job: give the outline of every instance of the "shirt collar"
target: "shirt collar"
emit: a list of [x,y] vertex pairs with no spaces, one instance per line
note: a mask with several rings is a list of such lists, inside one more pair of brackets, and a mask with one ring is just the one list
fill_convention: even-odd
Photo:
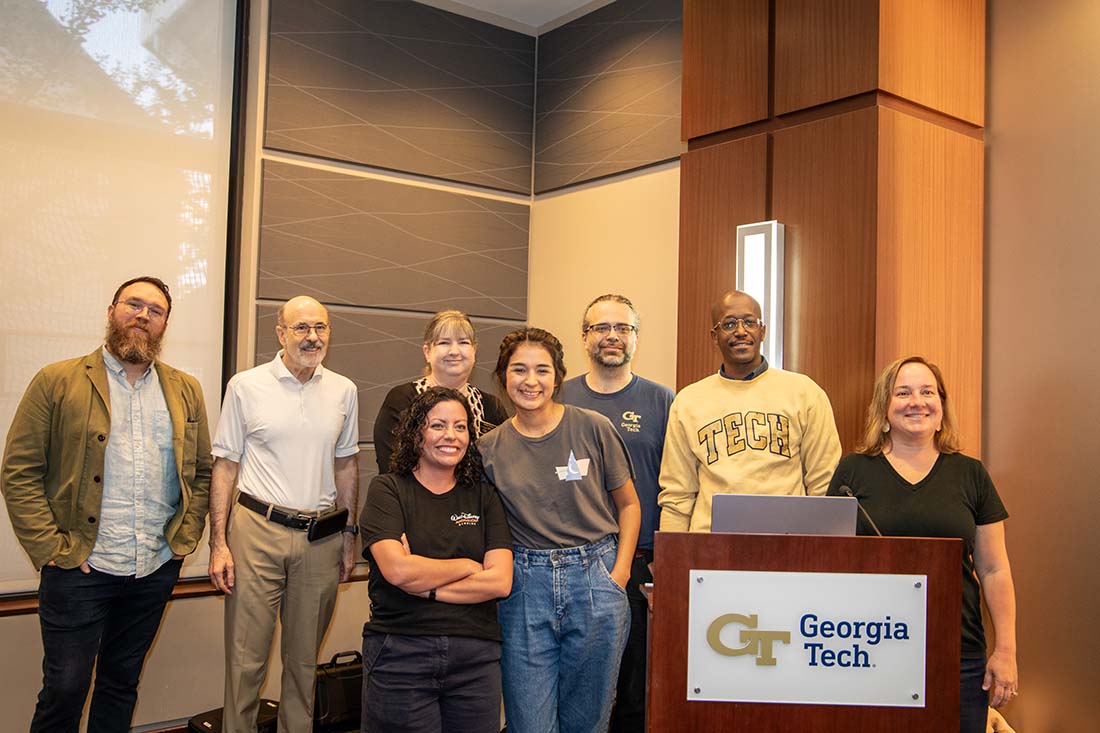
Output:
[[[101,350],[103,357],[105,368],[109,371],[117,375],[124,377],[126,376],[125,368],[122,362],[110,352],[105,345]],[[151,362],[149,366],[139,379],[139,381],[147,377],[154,367]]]
[[[298,378],[291,373],[282,359],[285,349],[280,349],[270,364],[272,370],[277,379],[281,380],[286,379],[292,380],[299,384]],[[320,379],[323,371],[323,365],[318,365],[315,369],[314,373],[307,383]]]
[[724,378],[736,381],[749,381],[763,374],[769,367],[766,357],[762,353],[761,358],[761,364],[756,368],[743,377],[732,377],[726,374],[724,368],[724,364],[720,366],[719,375]]

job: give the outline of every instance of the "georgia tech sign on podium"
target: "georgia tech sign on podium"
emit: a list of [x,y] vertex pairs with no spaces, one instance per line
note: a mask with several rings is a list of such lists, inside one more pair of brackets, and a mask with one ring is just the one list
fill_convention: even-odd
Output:
[[690,578],[687,700],[921,707],[925,706],[925,677],[927,577],[918,575],[722,571],[692,569]]

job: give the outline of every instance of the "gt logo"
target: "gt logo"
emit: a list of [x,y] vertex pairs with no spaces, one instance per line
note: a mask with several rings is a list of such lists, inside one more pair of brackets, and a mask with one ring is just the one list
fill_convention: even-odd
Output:
[[[720,654],[727,656],[754,655],[758,666],[776,666],[776,660],[773,654],[773,642],[790,643],[790,631],[752,631],[758,625],[758,616],[754,614],[747,616],[733,613],[720,616],[711,623],[707,631],[707,640],[710,647]],[[740,631],[739,640],[745,645],[738,648],[730,648],[721,641],[720,635],[725,626],[736,622],[749,628]]]
[[632,411],[627,411],[622,414],[622,419],[625,421],[637,423],[642,416]]

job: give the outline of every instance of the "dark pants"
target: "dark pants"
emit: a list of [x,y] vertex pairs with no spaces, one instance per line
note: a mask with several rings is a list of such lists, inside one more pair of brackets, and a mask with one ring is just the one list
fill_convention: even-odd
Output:
[[153,573],[140,579],[133,576],[115,576],[92,570],[87,575],[79,569],[68,570],[47,566],[42,569],[38,594],[43,649],[43,683],[30,729],[32,733],[77,733],[94,666],[97,672],[87,728],[88,733],[128,733],[137,697],[137,687],[146,654],[154,639],[172,590],[179,576],[181,561],[171,560]]
[[500,642],[460,636],[415,636],[368,632],[364,632],[363,651],[364,675],[361,730],[366,733],[499,733],[501,697]]
[[612,713],[610,728],[611,733],[643,733],[645,728],[646,679],[648,611],[646,598],[639,589],[642,584],[652,582],[652,575],[648,566],[652,559],[651,553],[642,550],[642,556],[634,558],[627,592],[631,616],[631,625],[619,672],[615,706]]
[[989,699],[988,691],[982,689],[986,665],[985,657],[978,659],[961,659],[960,707],[960,733],[985,733],[987,726]]

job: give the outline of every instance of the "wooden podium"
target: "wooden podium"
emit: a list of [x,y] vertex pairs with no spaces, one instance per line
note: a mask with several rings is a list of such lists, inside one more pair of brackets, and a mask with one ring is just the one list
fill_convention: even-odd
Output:
[[[647,713],[648,730],[654,733],[727,731],[796,733],[922,733],[958,730],[961,603],[961,540],[943,539],[658,532],[655,539],[655,559],[649,646]],[[689,582],[690,570],[739,570],[743,571],[920,574],[927,576],[926,706],[922,708],[839,705],[690,701],[686,697]]]

